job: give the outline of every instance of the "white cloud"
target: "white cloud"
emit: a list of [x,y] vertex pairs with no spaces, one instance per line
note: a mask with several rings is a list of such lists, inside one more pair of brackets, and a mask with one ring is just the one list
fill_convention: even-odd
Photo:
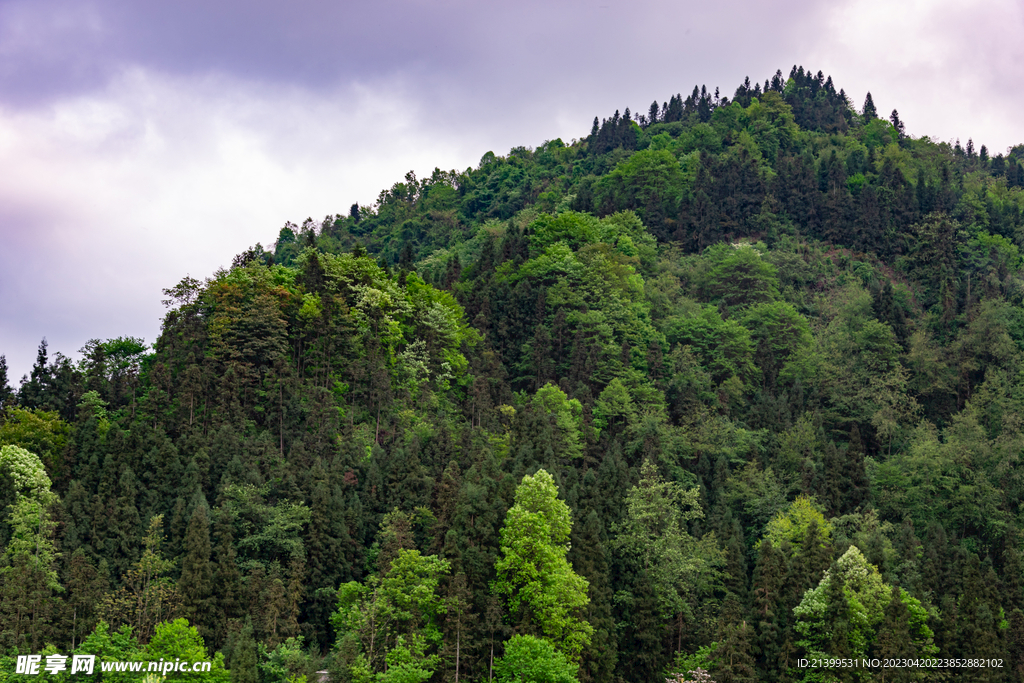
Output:
[[911,135],[928,135],[937,140],[973,137],[977,146],[987,144],[994,154],[1024,141],[1020,125],[1024,96],[1017,86],[1024,78],[1024,5],[1014,0],[909,0],[900,4],[875,0],[847,0],[834,5],[816,34],[817,39],[807,60],[832,74],[837,85],[845,87],[859,108],[867,91],[871,91],[881,114],[897,108]]
[[231,256],[257,241],[270,245],[283,222],[343,212],[355,201],[367,204],[410,169],[429,174],[433,167],[464,168],[479,158],[481,144],[463,131],[426,128],[418,106],[398,80],[373,87],[357,85],[325,94],[285,88],[270,88],[213,76],[197,81],[177,80],[138,70],[125,72],[101,93],[60,101],[42,110],[0,112],[0,202],[4,248],[0,254],[0,352],[5,352],[15,377],[29,370],[39,338],[48,336],[51,351],[73,352],[89,338],[130,334],[154,341],[162,312],[160,291],[188,273],[201,278],[230,261]]

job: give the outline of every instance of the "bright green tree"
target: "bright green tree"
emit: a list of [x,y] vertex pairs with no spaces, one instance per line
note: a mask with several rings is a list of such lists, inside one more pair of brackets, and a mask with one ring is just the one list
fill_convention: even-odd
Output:
[[0,572],[0,639],[7,648],[36,651],[48,635],[57,607],[57,594],[64,591],[58,580],[56,564],[59,556],[54,543],[55,522],[51,520],[50,507],[58,498],[50,489],[50,481],[40,460],[35,454],[17,446],[8,445],[0,449],[0,472],[13,490],[13,502],[8,509],[11,535]]
[[[107,622],[100,620],[92,633],[83,640],[77,652],[83,654],[96,656],[96,662],[109,661],[138,661],[143,659],[141,648],[131,626],[123,625],[117,632],[112,632]],[[138,674],[123,672],[104,672],[99,675],[103,683],[127,683],[131,681],[138,681]]]
[[575,662],[589,643],[593,630],[590,624],[575,615],[589,603],[587,580],[575,573],[566,558],[568,550],[572,523],[568,506],[558,498],[558,489],[551,475],[541,468],[534,476],[526,475],[516,490],[514,506],[509,509],[500,533],[502,557],[496,564],[497,579],[493,585],[494,592],[506,598],[510,612],[518,619],[522,628],[547,639],[559,650]]
[[[884,583],[876,567],[868,563],[857,546],[850,546],[846,553],[825,573],[818,586],[806,592],[802,601],[794,610],[797,619],[796,630],[803,637],[799,643],[812,657],[862,657],[866,655],[886,617],[886,609],[892,599],[892,588]],[[901,617],[905,621],[904,626],[921,653],[933,652],[930,642],[933,635],[927,624],[928,614],[917,599],[903,591],[899,591],[899,598],[907,608]]]
[[582,407],[578,399],[569,399],[563,390],[552,384],[548,383],[539,389],[531,401],[532,406],[550,422],[553,428],[559,456],[572,459],[581,457],[583,452],[581,441],[580,423]]
[[621,431],[636,418],[637,410],[627,387],[619,378],[614,378],[601,393],[594,405],[593,411],[595,428],[600,431],[610,428],[614,431]]
[[778,296],[778,279],[776,267],[763,258],[761,252],[751,244],[719,244],[707,249],[707,258],[713,263],[704,286],[708,296],[728,309],[734,309],[755,304],[774,301]]
[[31,410],[12,407],[7,409],[0,421],[0,446],[10,445],[17,446],[38,454],[47,471],[58,479],[62,463],[63,451],[68,442],[71,427],[61,419],[59,414],[38,409]]
[[[168,662],[180,660],[184,662],[196,663],[210,660],[203,639],[195,628],[185,618],[179,618],[172,621],[157,624],[153,635],[143,652],[144,658],[152,662],[161,660]],[[164,673],[167,680],[197,683],[204,681],[215,683],[228,683],[230,677],[224,665],[223,655],[218,652],[212,658],[210,671],[203,672],[183,671]]]
[[825,520],[824,516],[816,505],[813,499],[807,496],[800,496],[784,511],[779,513],[769,521],[766,527],[764,537],[758,543],[758,548],[764,540],[769,539],[776,548],[781,547],[783,541],[788,541],[794,553],[801,547],[809,528],[813,523],[817,526],[820,546],[824,548],[831,544],[833,530],[831,523]]
[[494,663],[495,678],[500,683],[577,683],[578,665],[572,662],[561,652],[556,649],[550,641],[530,635],[517,634],[505,643],[505,654]]
[[338,608],[331,618],[337,634],[336,647],[342,665],[354,681],[376,681],[380,683],[422,683],[432,676],[439,662],[437,651],[441,644],[440,616],[447,609],[437,590],[441,577],[450,572],[450,563],[435,556],[422,556],[418,550],[399,549],[383,579],[373,575],[364,585],[353,581],[342,585],[338,592]]
[[755,348],[749,331],[733,319],[725,320],[715,306],[705,305],[696,314],[671,318],[666,324],[666,334],[670,341],[691,347],[701,360],[702,364],[716,382],[723,382],[735,376],[747,384],[760,381],[760,372],[754,362]]
[[756,347],[755,361],[763,371],[766,384],[771,387],[788,359],[800,350],[808,348],[812,342],[809,325],[806,319],[789,302],[768,302],[754,305],[744,312],[741,322],[746,329],[750,330],[751,338]]

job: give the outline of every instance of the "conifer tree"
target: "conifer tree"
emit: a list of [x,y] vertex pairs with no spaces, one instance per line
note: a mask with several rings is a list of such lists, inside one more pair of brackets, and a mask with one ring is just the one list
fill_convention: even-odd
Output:
[[[138,498],[138,482],[132,469],[126,467],[117,479],[116,497],[112,511],[108,500],[101,494],[96,496],[93,523],[94,548],[97,541],[102,542],[102,547],[97,548],[97,552],[110,561],[112,573],[117,577],[127,573],[139,556],[139,540],[142,535],[142,524],[136,502]],[[115,475],[116,468],[108,457],[108,471]],[[159,516],[162,525],[163,517]]]
[[894,109],[890,116],[890,121],[897,134],[898,141],[902,141],[906,136],[904,123],[901,120],[896,109]]
[[812,519],[803,538],[799,554],[802,565],[804,583],[808,586],[815,584],[832,559],[832,549],[827,537],[823,539],[817,520]]
[[781,649],[782,634],[786,621],[784,612],[783,592],[786,570],[786,557],[775,548],[770,538],[761,543],[754,572],[753,587],[753,622],[755,626],[755,650],[758,654],[758,668],[764,678],[770,681],[777,675],[776,665]]
[[390,512],[386,513],[382,519],[379,536],[380,549],[377,558],[377,570],[380,575],[386,575],[390,569],[391,563],[401,550],[409,550],[415,547],[411,524],[408,515],[396,507]]
[[661,613],[661,606],[652,586],[654,582],[642,573],[636,577],[636,587],[629,595],[630,600],[625,605],[624,631],[621,637],[620,671],[623,678],[627,680],[652,680],[669,662],[664,643],[666,636],[666,625]]
[[[842,659],[852,657],[853,653],[850,647],[851,625],[851,611],[845,592],[845,581],[838,564],[834,562],[830,571],[831,577],[825,597],[826,601],[823,628],[823,632],[830,635],[827,652],[830,657]],[[841,681],[850,681],[850,672],[841,669],[835,672]]]
[[946,532],[942,525],[937,522],[931,522],[927,527],[924,538],[924,550],[922,560],[921,582],[926,591],[930,591],[936,601],[939,596],[947,593],[950,587],[950,581],[949,570],[951,562]]
[[745,620],[723,626],[718,646],[715,650],[715,656],[717,664],[712,672],[716,683],[753,683],[758,680],[754,666],[754,660],[751,653],[752,630]]
[[0,354],[0,410],[8,403],[12,401],[14,393],[9,384],[8,367],[6,358],[4,354]]
[[825,446],[825,452],[823,460],[824,476],[820,481],[820,493],[818,497],[829,517],[838,517],[842,508],[843,488],[842,472],[844,463],[840,454],[834,443],[828,442]]
[[213,577],[214,570],[211,558],[209,512],[205,504],[196,507],[190,519],[184,541],[184,551],[181,574],[178,584],[178,591],[181,601],[181,612],[206,640],[214,636],[216,615],[213,593],[214,588]]
[[825,198],[822,230],[824,238],[832,243],[847,246],[852,245],[851,234],[851,218],[852,200],[847,183],[845,164],[841,162],[833,150],[828,162],[825,189]]
[[472,600],[472,593],[465,574],[459,573],[451,576],[448,580],[444,595],[445,614],[444,623],[444,645],[442,656],[446,662],[446,667],[455,682],[460,681],[460,676],[465,676],[466,666],[466,654],[470,649],[468,645],[472,642],[479,616],[474,610]]
[[229,667],[231,683],[256,683],[258,679],[257,656],[257,647],[254,638],[251,619],[247,618],[243,627],[236,637],[231,650],[231,658]]
[[215,617],[214,621],[215,627],[209,643],[212,649],[217,650],[226,642],[229,624],[242,615],[241,604],[241,575],[237,565],[231,520],[228,511],[219,507],[215,515],[216,522],[214,526],[215,538],[217,544],[215,552],[216,564],[212,578],[213,586],[212,598]]
[[1024,565],[1022,565],[1020,554],[1014,546],[1008,543],[1002,552],[1002,568],[1001,573],[1003,592],[1007,602],[1007,611],[1017,608],[1024,609]]
[[300,607],[303,601],[304,587],[306,579],[306,563],[301,553],[297,552],[293,555],[289,564],[287,594],[287,604],[285,624],[282,632],[285,638],[299,636]]
[[101,617],[113,626],[130,625],[141,642],[147,642],[157,624],[172,617],[178,607],[179,601],[175,584],[167,575],[174,564],[163,557],[161,547],[163,540],[163,517],[158,515],[151,519],[144,539],[142,556],[122,578],[122,586],[104,599],[100,609]]
[[858,425],[854,422],[850,432],[850,439],[845,455],[843,468],[840,476],[843,483],[841,511],[845,513],[851,512],[861,506],[867,500],[870,486],[865,467],[864,450]]
[[573,529],[573,540],[569,556],[575,570],[589,582],[588,595],[590,601],[584,616],[594,629],[591,646],[584,654],[580,668],[579,677],[581,683],[609,683],[613,678],[618,657],[615,618],[613,612],[613,597],[609,573],[611,569],[608,554],[608,544],[602,533],[601,517],[592,508],[582,524]]
[[48,344],[45,336],[40,343],[37,352],[37,358],[33,366],[27,382],[23,380],[19,395],[19,403],[26,408],[49,408],[48,402],[52,373],[48,361]]
[[[998,622],[999,608],[991,599],[995,586],[987,585],[978,556],[972,552],[968,557],[964,566],[961,593],[957,604],[956,636],[958,648],[980,658],[998,658],[1002,652]],[[995,680],[999,672],[980,670],[975,680],[984,681]]]
[[77,547],[71,558],[67,587],[67,596],[64,602],[63,630],[70,635],[70,646],[73,651],[95,627],[97,620],[97,608],[108,589],[109,581],[104,560],[100,570],[94,565],[83,547]]
[[921,566],[922,544],[915,532],[913,521],[908,515],[900,527],[899,533],[894,544],[899,560],[899,565],[896,569],[896,574],[899,578],[899,585],[905,588],[910,594],[921,595]]
[[654,100],[650,106],[648,115],[647,120],[648,125],[653,125],[659,122],[659,106],[657,100]]
[[310,510],[310,520],[306,545],[306,566],[308,578],[305,584],[305,601],[308,606],[308,618],[316,630],[318,639],[324,647],[329,641],[329,615],[332,610],[333,594],[344,575],[343,543],[348,535],[344,520],[344,509],[337,493],[331,490],[330,482],[322,465],[318,460],[312,471],[313,483]]
[[[900,589],[894,585],[891,590],[889,603],[886,608],[884,620],[880,626],[874,643],[875,655],[881,659],[914,659],[918,654],[911,637],[910,628],[910,613],[906,605],[901,598]],[[892,683],[905,683],[912,680],[911,670],[904,667],[897,667],[892,671],[885,678]]]
[[792,624],[788,624],[784,631],[777,664],[778,668],[778,679],[780,683],[790,683],[803,679],[796,668],[798,648],[796,644],[797,635]]
[[746,551],[741,527],[738,519],[732,519],[731,523],[727,523],[727,539],[725,543],[725,569],[723,580],[726,590],[742,604],[748,604],[748,569]]
[[1006,667],[1009,680],[1024,680],[1024,611],[1018,608],[1013,610],[1009,617],[1009,629],[1007,635],[1007,643],[1006,650],[1009,656]]
[[877,111],[871,93],[868,91],[863,107],[863,117],[866,123],[876,118],[877,118]]

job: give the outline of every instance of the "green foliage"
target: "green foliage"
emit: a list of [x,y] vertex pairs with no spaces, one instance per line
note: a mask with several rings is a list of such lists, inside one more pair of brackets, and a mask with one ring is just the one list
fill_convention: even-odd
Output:
[[776,267],[765,260],[759,250],[750,244],[740,243],[732,245],[719,244],[709,248],[706,256],[712,265],[702,286],[712,301],[720,304],[727,310],[774,301],[778,296],[778,279]]
[[493,586],[494,592],[507,600],[509,610],[527,628],[546,639],[572,660],[577,659],[589,642],[593,629],[590,624],[574,615],[588,604],[588,581],[575,573],[566,559],[571,527],[569,507],[557,498],[558,490],[550,474],[542,469],[532,476],[527,474],[515,491],[515,503],[508,511],[500,533],[502,556],[495,565],[497,578]]
[[573,663],[561,652],[557,650],[548,640],[529,635],[516,634],[504,644],[505,654],[494,663],[495,679],[500,683],[577,683],[578,664]]
[[553,216],[549,214],[543,214],[529,226],[532,233],[530,237],[531,247],[539,253],[548,247],[560,242],[574,250],[578,249],[583,246],[604,240],[606,231],[597,219],[588,214],[571,211]]
[[208,508],[204,505],[198,505],[192,515],[184,540],[184,554],[182,560],[181,574],[178,584],[182,613],[187,614],[194,624],[208,634],[213,632],[214,606],[213,566],[211,562],[210,526]]
[[698,539],[689,534],[687,523],[703,518],[698,489],[685,490],[676,483],[663,481],[651,460],[645,460],[641,470],[641,480],[626,496],[626,520],[618,530],[616,544],[643,572],[656,597],[660,614],[666,619],[682,612],[692,618],[693,603],[696,598],[711,591],[717,585],[719,568],[724,563],[724,556],[712,533]]
[[751,340],[755,346],[754,359],[763,372],[767,383],[772,384],[788,360],[801,351],[808,349],[812,343],[810,327],[805,317],[800,314],[793,305],[786,302],[758,303],[745,311],[740,322],[750,332]]
[[128,625],[141,642],[148,642],[156,627],[176,611],[179,599],[175,584],[167,575],[173,567],[173,562],[163,557],[161,547],[163,540],[163,517],[158,515],[152,518],[143,541],[144,549],[138,561],[122,578],[122,587],[105,597],[100,609],[102,618],[119,627]]
[[59,557],[54,541],[54,523],[43,503],[35,497],[23,496],[10,508],[10,522],[12,534],[0,567],[0,641],[6,649],[26,654],[37,652],[47,634],[49,623],[57,610],[56,597],[63,589],[59,583],[56,563]]
[[816,525],[820,546],[824,548],[830,545],[833,531],[831,522],[827,521],[812,499],[806,496],[798,496],[794,502],[784,511],[778,513],[767,524],[763,537],[757,544],[770,540],[774,547],[779,548],[785,542],[795,551],[802,545],[811,525]]
[[[92,633],[83,641],[78,649],[79,653],[84,654],[95,655],[98,661],[140,661],[144,660],[144,649],[139,645],[138,640],[130,626],[124,625],[116,632],[111,630],[107,622],[100,620]],[[138,680],[138,674],[112,671],[112,672],[97,672],[103,683],[126,683],[131,680]]]
[[352,680],[420,682],[431,678],[439,662],[436,652],[442,642],[438,618],[445,610],[444,602],[437,592],[439,582],[450,570],[450,563],[435,556],[422,556],[418,550],[400,549],[383,579],[373,576],[364,584],[349,581],[338,590],[338,610],[331,616],[337,635],[336,647]]
[[229,669],[231,683],[255,683],[258,679],[256,643],[253,639],[253,628],[251,620],[247,619],[243,627],[237,636],[233,644]]
[[666,150],[647,149],[636,153],[621,163],[610,173],[600,179],[595,189],[595,203],[604,214],[628,209],[635,210],[644,222],[650,225],[657,225],[677,213],[684,185],[683,175],[675,155]]
[[690,346],[699,356],[714,380],[719,383],[735,377],[744,383],[755,383],[760,377],[760,372],[754,362],[755,346],[749,330],[733,319],[724,320],[716,307],[707,305],[701,308],[697,315],[674,318],[665,323],[666,335],[670,342]]
[[53,501],[53,495],[50,491],[51,481],[41,460],[37,455],[21,447],[13,445],[4,445],[0,450],[0,469],[10,476],[14,492],[19,498],[23,497],[37,501],[45,505]]
[[558,447],[558,455],[573,460],[582,456],[582,449],[580,425],[582,406],[577,399],[569,399],[563,391],[556,386],[548,383],[537,391],[531,402],[534,408],[542,413],[547,415],[554,425]]
[[57,562],[60,556],[54,541],[56,525],[49,510],[58,497],[50,489],[50,481],[40,460],[36,455],[17,446],[7,445],[0,450],[0,483],[9,483],[11,491],[4,491],[1,499],[13,500],[5,511],[10,531],[0,569],[0,620],[4,625],[0,631],[0,640],[6,648],[17,651],[36,650],[40,645],[56,606],[56,595],[64,591],[58,580]]
[[[6,548],[6,555],[11,565],[16,565],[21,561],[26,562],[28,569],[45,573],[47,585],[53,590],[61,591],[54,564],[58,557],[53,541],[54,523],[44,504],[37,499],[26,496],[20,498],[11,506],[9,522],[12,528],[12,534]],[[0,576],[13,572],[14,566],[0,567]]]
[[[804,638],[799,644],[815,657],[843,656],[862,657],[867,654],[886,615],[886,609],[893,597],[892,588],[884,583],[876,567],[868,563],[856,546],[851,546],[823,577],[816,588],[807,591],[794,612],[797,618],[796,629]],[[935,651],[931,646],[932,632],[927,624],[929,616],[919,600],[900,590],[897,597],[905,607],[905,623],[901,624],[921,650],[922,655]],[[837,609],[841,610],[843,642],[837,640]],[[833,595],[835,586],[841,586],[840,595]]]
[[236,543],[242,557],[243,566],[253,563],[268,563],[275,560],[284,564],[293,556],[302,554],[303,549],[302,536],[299,532],[310,519],[310,512],[304,503],[278,502],[272,506],[265,501],[266,488],[260,489],[250,485],[232,485],[225,489],[225,507],[234,522]]
[[[153,635],[142,651],[142,656],[149,661],[175,661],[179,659],[185,662],[196,662],[210,660],[203,640],[195,627],[191,626],[186,619],[180,618],[156,625]],[[218,652],[212,659],[210,672],[173,672],[164,675],[168,680],[181,681],[214,681],[218,683],[228,683],[230,677],[224,665],[223,656]]]
[[595,402],[593,411],[595,427],[599,432],[617,424],[628,425],[634,422],[637,416],[636,408],[628,389],[619,378],[614,378],[601,393]]
[[[7,409],[0,423],[0,446],[16,446],[38,455],[52,479],[62,474],[63,449],[67,446],[72,427],[62,420],[58,413],[41,410],[27,410],[15,407]],[[5,456],[0,455],[0,461]]]

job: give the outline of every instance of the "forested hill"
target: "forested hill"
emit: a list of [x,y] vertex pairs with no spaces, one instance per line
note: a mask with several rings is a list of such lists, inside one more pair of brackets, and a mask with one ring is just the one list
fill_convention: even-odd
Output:
[[130,338],[89,341],[78,364],[41,346],[32,375],[14,392],[0,358],[0,548],[0,681],[15,680],[14,655],[81,652],[123,660],[217,656],[208,678],[236,683],[294,683],[327,669],[335,682],[559,681],[653,683],[701,667],[717,682],[827,680],[799,659],[948,657],[1000,660],[1000,667],[836,670],[837,681],[1024,681],[1024,373],[1024,144],[1003,152],[913,137],[895,112],[880,116],[869,94],[859,109],[822,74],[796,69],[724,96],[701,87],[634,115],[628,110],[595,121],[587,137],[485,154],[476,169],[405,176],[369,206],[283,228],[272,250],[255,245],[204,282],[189,278],[166,290],[168,311],[155,346]]

